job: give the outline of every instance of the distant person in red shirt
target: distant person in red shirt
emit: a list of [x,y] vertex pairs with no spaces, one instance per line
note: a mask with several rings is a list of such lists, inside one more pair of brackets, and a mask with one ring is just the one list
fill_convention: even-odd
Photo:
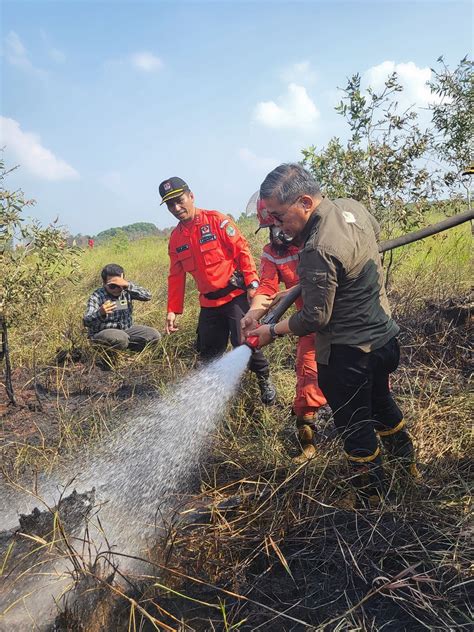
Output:
[[88,241],[88,247],[92,249],[94,246],[94,240],[93,238],[89,238]]
[[[273,218],[266,210],[259,197],[257,203],[257,214],[260,228],[268,228],[270,241],[264,246],[260,266],[260,285],[253,297],[247,317],[259,321],[266,312],[279,290],[280,283],[284,284],[287,290],[299,282],[297,270],[299,259],[299,247],[293,244],[275,224]],[[318,410],[328,403],[319,386],[318,382],[314,335],[310,334],[298,338],[296,358],[296,373],[297,377],[296,392],[293,404],[293,411],[296,416],[296,424],[302,452],[294,461],[298,463],[314,457],[316,453],[315,442],[315,425]],[[302,306],[302,300],[301,297],[295,302],[299,310]]]
[[[195,207],[193,194],[182,178],[173,177],[165,180],[159,185],[159,192],[168,209],[179,222],[171,234],[169,244],[170,267],[168,281],[168,302],[166,324],[167,334],[177,331],[177,315],[182,314],[184,307],[186,273],[192,274],[199,291],[200,312],[197,332],[198,336],[197,347],[201,358],[206,361],[223,354],[226,350],[229,338],[233,347],[241,345],[240,321],[249,308],[249,302],[259,285],[257,270],[246,240],[229,217],[217,211],[200,209]],[[270,379],[268,362],[261,351],[255,351],[250,359],[249,368],[256,373],[263,404],[272,405],[276,399],[276,390]]]

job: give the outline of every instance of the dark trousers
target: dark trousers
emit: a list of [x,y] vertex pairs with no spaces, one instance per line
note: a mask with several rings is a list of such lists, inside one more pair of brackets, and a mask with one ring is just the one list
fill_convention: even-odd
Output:
[[133,326],[125,330],[114,328],[105,329],[92,336],[91,340],[96,343],[118,350],[122,350],[129,349],[133,351],[140,351],[144,349],[147,344],[155,343],[159,341],[161,337],[160,333],[156,329],[142,325],[131,325]]
[[[241,344],[240,337],[241,333],[240,322],[249,308],[249,304],[246,295],[242,294],[222,306],[209,308],[201,306],[197,331],[197,349],[202,359],[206,361],[223,354],[227,348],[229,336],[233,349]],[[269,376],[268,362],[261,350],[252,353],[248,368],[260,376]]]
[[318,373],[319,385],[332,409],[336,426],[343,439],[345,452],[351,461],[365,460],[375,455],[378,450],[376,431],[386,432],[399,426],[403,418],[402,412],[392,397],[389,384],[389,374],[395,370],[399,364],[400,350],[397,339],[393,338],[379,349],[366,353],[356,348],[344,345],[332,345],[328,366],[318,363]]

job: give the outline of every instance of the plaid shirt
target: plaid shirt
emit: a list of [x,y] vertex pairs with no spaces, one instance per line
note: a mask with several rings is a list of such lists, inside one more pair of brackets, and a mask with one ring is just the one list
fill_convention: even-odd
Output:
[[112,296],[102,287],[96,290],[89,298],[86,311],[83,320],[84,326],[88,328],[89,338],[105,329],[113,329],[113,328],[125,330],[132,326],[133,300],[148,301],[151,299],[151,293],[147,290],[130,282],[128,289],[124,290],[118,298],[127,300],[127,309],[117,310],[104,316],[100,314],[100,308],[103,303],[108,300],[114,300],[117,298]]

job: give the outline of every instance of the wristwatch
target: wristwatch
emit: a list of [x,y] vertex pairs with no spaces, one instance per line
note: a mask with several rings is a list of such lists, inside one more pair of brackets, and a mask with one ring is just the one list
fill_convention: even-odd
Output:
[[259,287],[259,283],[257,280],[253,280],[253,281],[249,283],[246,287],[247,290],[257,289]]
[[284,334],[279,334],[275,331],[276,323],[273,323],[269,325],[269,332],[272,340],[275,340],[276,338],[284,336],[282,335]]

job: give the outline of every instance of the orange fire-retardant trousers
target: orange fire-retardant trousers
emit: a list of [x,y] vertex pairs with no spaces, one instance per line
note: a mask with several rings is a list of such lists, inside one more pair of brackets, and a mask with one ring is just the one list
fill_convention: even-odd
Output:
[[315,337],[313,333],[299,338],[296,356],[296,373],[297,377],[296,394],[293,405],[293,409],[296,416],[300,418],[315,412],[322,406],[326,405],[327,401],[318,385],[318,378],[315,354]]

